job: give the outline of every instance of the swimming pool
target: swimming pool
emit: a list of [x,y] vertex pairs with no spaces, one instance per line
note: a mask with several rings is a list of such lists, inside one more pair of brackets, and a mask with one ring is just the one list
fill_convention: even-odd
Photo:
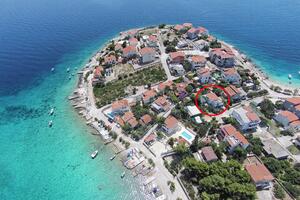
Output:
[[181,134],[182,137],[189,142],[192,142],[193,138],[194,140],[194,135],[190,133],[186,130],[184,130]]

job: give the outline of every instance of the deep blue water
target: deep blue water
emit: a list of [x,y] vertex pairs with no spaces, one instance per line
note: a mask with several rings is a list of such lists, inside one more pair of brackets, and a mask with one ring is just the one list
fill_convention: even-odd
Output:
[[[94,163],[87,157],[93,149],[101,145],[98,139],[89,134],[90,130],[80,121],[66,100],[76,83],[75,77],[70,82],[67,78],[66,68],[71,67],[73,72],[80,68],[95,51],[107,40],[122,31],[131,28],[166,23],[173,24],[187,22],[205,26],[213,33],[247,53],[272,78],[287,84],[287,74],[293,74],[293,85],[300,86],[300,45],[300,2],[296,0],[251,0],[247,1],[233,0],[166,0],[162,1],[144,0],[25,0],[0,0],[0,145],[0,199],[126,199],[141,198],[139,188],[132,186],[133,192],[128,193],[126,184],[136,181],[128,177],[125,182],[119,183],[119,175],[123,170],[118,161],[106,163],[112,152],[105,148],[103,155]],[[49,118],[47,112],[51,105],[57,107],[53,129],[46,128]],[[100,192],[97,188],[98,184],[105,185]],[[49,73],[54,65],[56,69],[56,73]]]

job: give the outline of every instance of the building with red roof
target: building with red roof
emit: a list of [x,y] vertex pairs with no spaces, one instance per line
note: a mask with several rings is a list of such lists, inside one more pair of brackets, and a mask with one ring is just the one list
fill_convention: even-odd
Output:
[[176,25],[172,28],[177,32],[183,32],[185,29],[186,28],[182,25]]
[[197,71],[196,72],[199,79],[199,82],[203,84],[205,83],[209,83],[211,80],[211,74],[210,69],[209,67],[206,67],[202,68],[197,69]]
[[225,90],[228,94],[232,101],[236,102],[237,101],[241,101],[239,100],[245,99],[247,94],[245,92],[242,88],[237,88],[237,87],[233,85],[230,85],[226,87]]
[[173,84],[173,81],[169,80],[170,81],[160,83],[158,86],[157,90],[160,92],[165,90],[167,86],[168,87],[171,89]]
[[144,140],[144,144],[145,143],[150,146],[151,145],[154,143],[157,137],[156,136],[154,133],[149,134]]
[[210,61],[220,67],[233,67],[235,62],[234,54],[233,54],[231,50],[223,48],[216,48],[209,52]]
[[246,149],[249,145],[249,143],[247,139],[238,131],[237,131],[235,127],[230,124],[226,124],[226,125],[221,126],[218,136],[220,140],[225,141],[228,143],[228,149],[227,149],[229,153],[232,153],[236,147],[240,146],[241,148]]
[[137,46],[139,42],[137,38],[133,37],[134,38],[130,38],[128,41],[130,46],[135,46],[136,47]]
[[203,56],[198,55],[194,55],[189,58],[189,62],[190,62],[193,68],[201,67],[205,67],[207,61],[205,57]]
[[159,97],[151,104],[151,108],[155,111],[159,113],[161,112],[165,112],[169,110],[170,110],[171,106],[171,103],[167,100],[165,96],[161,96]]
[[114,56],[116,55],[107,55],[109,56],[105,56],[104,59],[104,64],[107,65],[112,65],[116,63],[117,61],[116,57]]
[[144,104],[148,104],[153,101],[156,95],[157,94],[155,90],[152,89],[150,90],[145,91],[142,95],[142,99]]
[[293,128],[299,130],[300,130],[300,121],[298,117],[293,113],[289,111],[285,110],[284,111],[280,111],[274,118],[277,122],[284,126],[284,128]]
[[206,103],[211,106],[215,108],[219,108],[224,106],[221,98],[216,95],[216,94],[212,92],[208,92],[207,94],[201,96],[201,99],[202,103]]
[[[270,188],[271,183],[275,180],[275,179],[271,173],[262,162],[255,157],[250,157],[249,160],[252,160],[248,162],[250,163],[246,163],[244,166],[246,170],[250,176],[252,181],[256,186],[257,188],[261,189],[266,188]],[[247,159],[248,161],[248,158]]]
[[169,62],[173,64],[176,64],[183,63],[183,62],[185,58],[185,53],[181,51],[177,52],[173,52],[169,53]]
[[146,63],[153,62],[155,59],[155,55],[156,53],[154,49],[149,47],[145,47],[141,49],[140,49],[139,53],[140,53],[142,63]]
[[144,126],[145,126],[149,125],[152,121],[152,117],[148,114],[143,115],[140,119],[139,122],[139,123]]
[[137,55],[137,51],[135,46],[129,46],[125,47],[122,51],[123,51],[123,57],[128,58],[129,58],[133,57]]
[[129,105],[128,100],[124,99],[120,100],[118,100],[112,103],[111,110],[112,108],[112,112],[117,113],[121,113],[125,112],[129,110]]
[[256,129],[258,125],[259,125],[261,121],[257,114],[248,106],[249,107],[243,107],[235,108],[232,113],[232,117],[236,119],[240,126],[242,130],[247,130]]
[[235,68],[231,67],[233,68],[224,68],[222,71],[222,76],[225,81],[232,84],[240,84],[242,79],[241,78],[241,77]]
[[165,121],[162,127],[165,132],[169,135],[176,133],[179,130],[180,126],[179,128],[179,123],[177,119],[174,116],[170,115],[165,119]]
[[200,153],[202,157],[205,162],[210,162],[217,161],[218,159],[218,158],[213,149],[211,146],[208,146],[201,148],[201,150],[197,152]]
[[147,45],[150,47],[157,47],[158,46],[157,43],[158,45],[158,40],[156,36],[154,35],[150,35],[147,41]]

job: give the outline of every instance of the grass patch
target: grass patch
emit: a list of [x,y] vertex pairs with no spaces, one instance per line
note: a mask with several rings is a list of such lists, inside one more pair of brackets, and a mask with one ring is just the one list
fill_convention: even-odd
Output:
[[109,104],[113,101],[124,97],[127,95],[125,91],[126,88],[131,85],[132,86],[139,86],[146,85],[151,83],[155,83],[160,81],[164,81],[166,80],[166,76],[164,71],[161,66],[161,64],[160,64],[153,67],[144,69],[136,72],[137,73],[130,74],[127,76],[122,77],[117,80],[109,82],[105,85],[98,85],[93,88],[94,94],[96,98],[96,103],[97,107],[101,107],[105,105]]

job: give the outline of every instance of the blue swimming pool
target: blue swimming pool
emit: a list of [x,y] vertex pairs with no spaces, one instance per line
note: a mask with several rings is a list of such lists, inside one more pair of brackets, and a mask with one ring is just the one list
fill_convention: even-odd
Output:
[[182,137],[188,141],[192,140],[193,138],[193,136],[189,133],[185,131],[184,130],[181,134]]

